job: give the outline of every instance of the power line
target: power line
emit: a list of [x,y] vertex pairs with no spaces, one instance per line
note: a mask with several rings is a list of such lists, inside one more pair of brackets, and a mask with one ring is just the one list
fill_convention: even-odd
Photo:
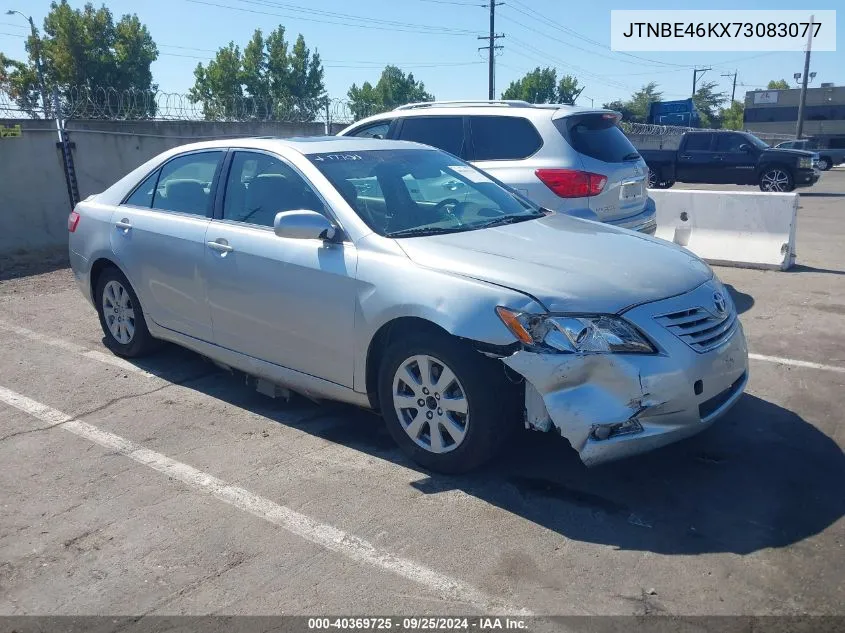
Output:
[[[431,35],[446,35],[457,36],[476,35],[477,31],[440,30],[442,31],[426,30],[418,28],[402,28],[398,26],[392,26],[388,29],[386,26],[363,24],[352,24],[348,22],[341,22],[304,17],[299,15],[290,15],[284,14],[245,8],[211,2],[204,0],[185,0],[186,2],[225,9],[229,10],[261,15],[265,15],[312,22],[330,24],[355,28],[361,28],[382,31],[389,30],[393,31],[419,33]],[[429,29],[434,27],[425,27]]]
[[[511,3],[522,7],[526,10],[521,10],[511,5],[511,9],[553,28],[555,28],[581,40],[603,49],[610,51],[610,47],[598,41],[583,35],[571,28],[561,24],[536,11],[524,3],[518,0],[511,0]],[[615,51],[615,53],[639,60],[641,66],[643,61],[662,66],[674,66],[688,68],[690,65],[678,64],[654,60],[629,53],[621,51]],[[624,60],[610,57],[612,59],[627,63],[635,63]],[[593,54],[597,54],[593,51],[587,51]],[[560,41],[560,43],[566,44],[568,43]]]

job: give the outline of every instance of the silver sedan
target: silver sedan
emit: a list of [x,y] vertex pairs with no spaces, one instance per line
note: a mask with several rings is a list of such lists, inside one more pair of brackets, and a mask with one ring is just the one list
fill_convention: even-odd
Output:
[[160,340],[176,343],[253,377],[263,391],[292,390],[316,399],[338,400],[381,411],[396,442],[417,462],[436,471],[457,472],[473,468],[493,456],[521,425],[542,431],[557,430],[590,465],[655,448],[703,430],[738,400],[747,382],[747,352],[743,331],[728,293],[707,265],[681,248],[635,232],[545,211],[479,170],[444,152],[408,142],[335,138],[228,140],[182,146],[152,159],[102,193],[81,202],[69,217],[70,258],[80,289],[96,308],[109,347],[120,356],[136,357],[153,351]]

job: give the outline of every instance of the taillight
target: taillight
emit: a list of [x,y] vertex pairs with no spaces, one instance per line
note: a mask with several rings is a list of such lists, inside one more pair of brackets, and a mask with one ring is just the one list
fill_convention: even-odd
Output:
[[68,231],[71,233],[75,232],[80,220],[80,216],[75,210],[70,213],[68,220]]
[[603,189],[607,181],[607,176],[584,171],[565,169],[540,169],[535,172],[536,176],[558,196],[564,198],[588,197],[598,195]]

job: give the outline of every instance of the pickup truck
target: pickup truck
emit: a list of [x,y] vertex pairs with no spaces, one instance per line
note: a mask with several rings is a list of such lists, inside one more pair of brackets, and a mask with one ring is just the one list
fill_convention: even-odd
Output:
[[845,163],[845,148],[823,148],[817,147],[817,143],[810,139],[803,139],[784,142],[777,144],[775,149],[796,149],[814,152],[819,155],[818,166],[820,170],[825,171],[838,164]]
[[649,167],[649,187],[654,188],[669,188],[676,182],[751,185],[757,184],[762,191],[787,192],[797,187],[811,186],[817,182],[820,176],[817,164],[818,154],[809,151],[773,148],[750,133],[730,131],[691,131],[683,133],[678,150],[638,150]]

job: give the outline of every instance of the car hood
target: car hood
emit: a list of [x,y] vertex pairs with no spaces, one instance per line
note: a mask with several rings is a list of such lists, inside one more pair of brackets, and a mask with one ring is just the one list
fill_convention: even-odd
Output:
[[441,235],[395,240],[413,262],[421,266],[467,277],[506,287],[531,295],[552,312],[618,313],[631,306],[669,297],[689,291],[711,278],[712,274],[708,266],[691,253],[671,243],[634,232],[561,214],[553,214],[539,219],[485,229]]
[[793,156],[801,158],[811,158],[818,153],[815,151],[811,151],[785,148],[784,148],[769,148],[764,150],[763,154],[775,156]]

